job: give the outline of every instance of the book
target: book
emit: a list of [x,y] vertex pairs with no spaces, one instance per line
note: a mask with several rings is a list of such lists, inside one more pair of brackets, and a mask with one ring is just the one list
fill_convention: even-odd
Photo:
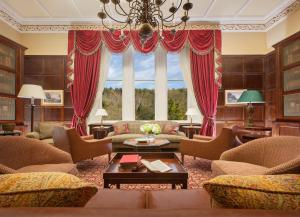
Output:
[[141,157],[137,154],[134,154],[130,155],[123,155],[120,160],[120,164],[123,165],[137,165],[137,164],[141,159]]
[[162,173],[167,172],[171,170],[173,169],[166,164],[160,160],[155,160],[157,161],[150,162],[146,160],[142,159],[141,162],[146,168],[153,172],[160,172]]

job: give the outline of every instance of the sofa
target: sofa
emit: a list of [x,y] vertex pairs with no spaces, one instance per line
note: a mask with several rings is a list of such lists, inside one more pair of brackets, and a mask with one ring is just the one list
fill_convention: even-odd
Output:
[[242,209],[233,209],[211,208],[210,203],[210,197],[206,191],[202,190],[180,190],[146,191],[125,190],[101,189],[94,197],[89,200],[85,207],[78,208],[0,208],[0,216],[8,216],[12,217],[16,216],[31,217],[40,217],[44,216],[61,217],[128,217],[150,217],[154,216],[159,217],[180,217],[185,216],[194,217],[250,217],[254,216],[275,217],[282,217],[287,216],[294,217],[299,216],[299,212],[295,211],[256,210]]
[[53,144],[52,132],[55,127],[63,127],[65,123],[61,122],[40,122],[34,127],[34,131],[32,132],[27,133],[25,136],[28,138],[30,138],[37,139],[49,144]]
[[71,155],[63,151],[41,141],[34,139],[27,138],[19,136],[6,136],[4,137],[0,137],[0,174],[27,172],[64,172],[74,174],[77,172],[76,165],[72,161]]
[[214,176],[225,175],[269,175],[293,173],[300,174],[300,137],[288,136],[281,136],[279,137],[270,137],[257,139],[243,144],[230,150],[224,152],[220,157],[220,159],[212,162],[212,172]]
[[[133,139],[141,137],[144,137],[144,134],[140,131],[140,127],[144,124],[149,123],[161,125],[160,126],[162,130],[161,134],[155,135],[155,138],[164,139],[170,140],[170,144],[163,147],[161,151],[177,151],[179,148],[179,144],[181,139],[186,138],[186,137],[185,133],[179,131],[179,125],[177,122],[171,121],[121,121],[114,124],[113,125],[114,129],[119,126],[126,125],[128,126],[128,131],[125,133],[116,133],[116,131],[110,132],[108,135],[108,139],[109,137],[112,141],[113,149],[114,152],[119,151],[130,151],[133,149],[132,148],[124,145],[123,142],[128,139]],[[170,127],[171,126],[172,126],[177,129],[171,133],[166,133],[166,126]]]

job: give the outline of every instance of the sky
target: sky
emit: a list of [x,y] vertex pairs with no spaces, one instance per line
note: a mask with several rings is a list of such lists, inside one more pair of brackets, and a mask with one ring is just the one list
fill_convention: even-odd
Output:
[[[154,89],[155,85],[154,81],[155,77],[155,57],[154,53],[146,54],[142,54],[138,52],[134,51],[134,63],[135,81],[135,88],[139,88]],[[168,80],[173,80],[168,82],[168,88],[171,89],[184,88],[185,86],[183,79],[182,73],[179,66],[179,54],[170,54],[170,52],[167,56],[167,72]],[[109,71],[108,77],[107,81],[105,85],[108,89],[109,87],[116,88],[122,88],[122,83],[123,71],[122,72],[123,64],[123,59],[122,54],[112,54]]]

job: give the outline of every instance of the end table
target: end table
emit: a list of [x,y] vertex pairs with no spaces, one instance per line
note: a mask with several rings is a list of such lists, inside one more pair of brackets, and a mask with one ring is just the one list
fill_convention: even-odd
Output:
[[106,127],[102,126],[103,127],[94,127],[93,130],[93,134],[95,139],[102,139],[106,137],[108,135],[110,127]]
[[15,131],[0,131],[0,136],[21,136],[22,132],[18,130],[13,130]]
[[184,131],[186,135],[189,139],[193,139],[194,134],[200,134],[201,126],[196,126],[190,125],[188,126],[182,126],[182,128]]

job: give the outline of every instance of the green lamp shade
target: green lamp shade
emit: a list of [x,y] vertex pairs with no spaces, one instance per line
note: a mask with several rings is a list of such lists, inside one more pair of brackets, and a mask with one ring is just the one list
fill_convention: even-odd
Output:
[[246,90],[248,91],[244,91],[238,100],[238,102],[245,103],[264,103],[263,97],[261,93],[259,91],[255,90]]

